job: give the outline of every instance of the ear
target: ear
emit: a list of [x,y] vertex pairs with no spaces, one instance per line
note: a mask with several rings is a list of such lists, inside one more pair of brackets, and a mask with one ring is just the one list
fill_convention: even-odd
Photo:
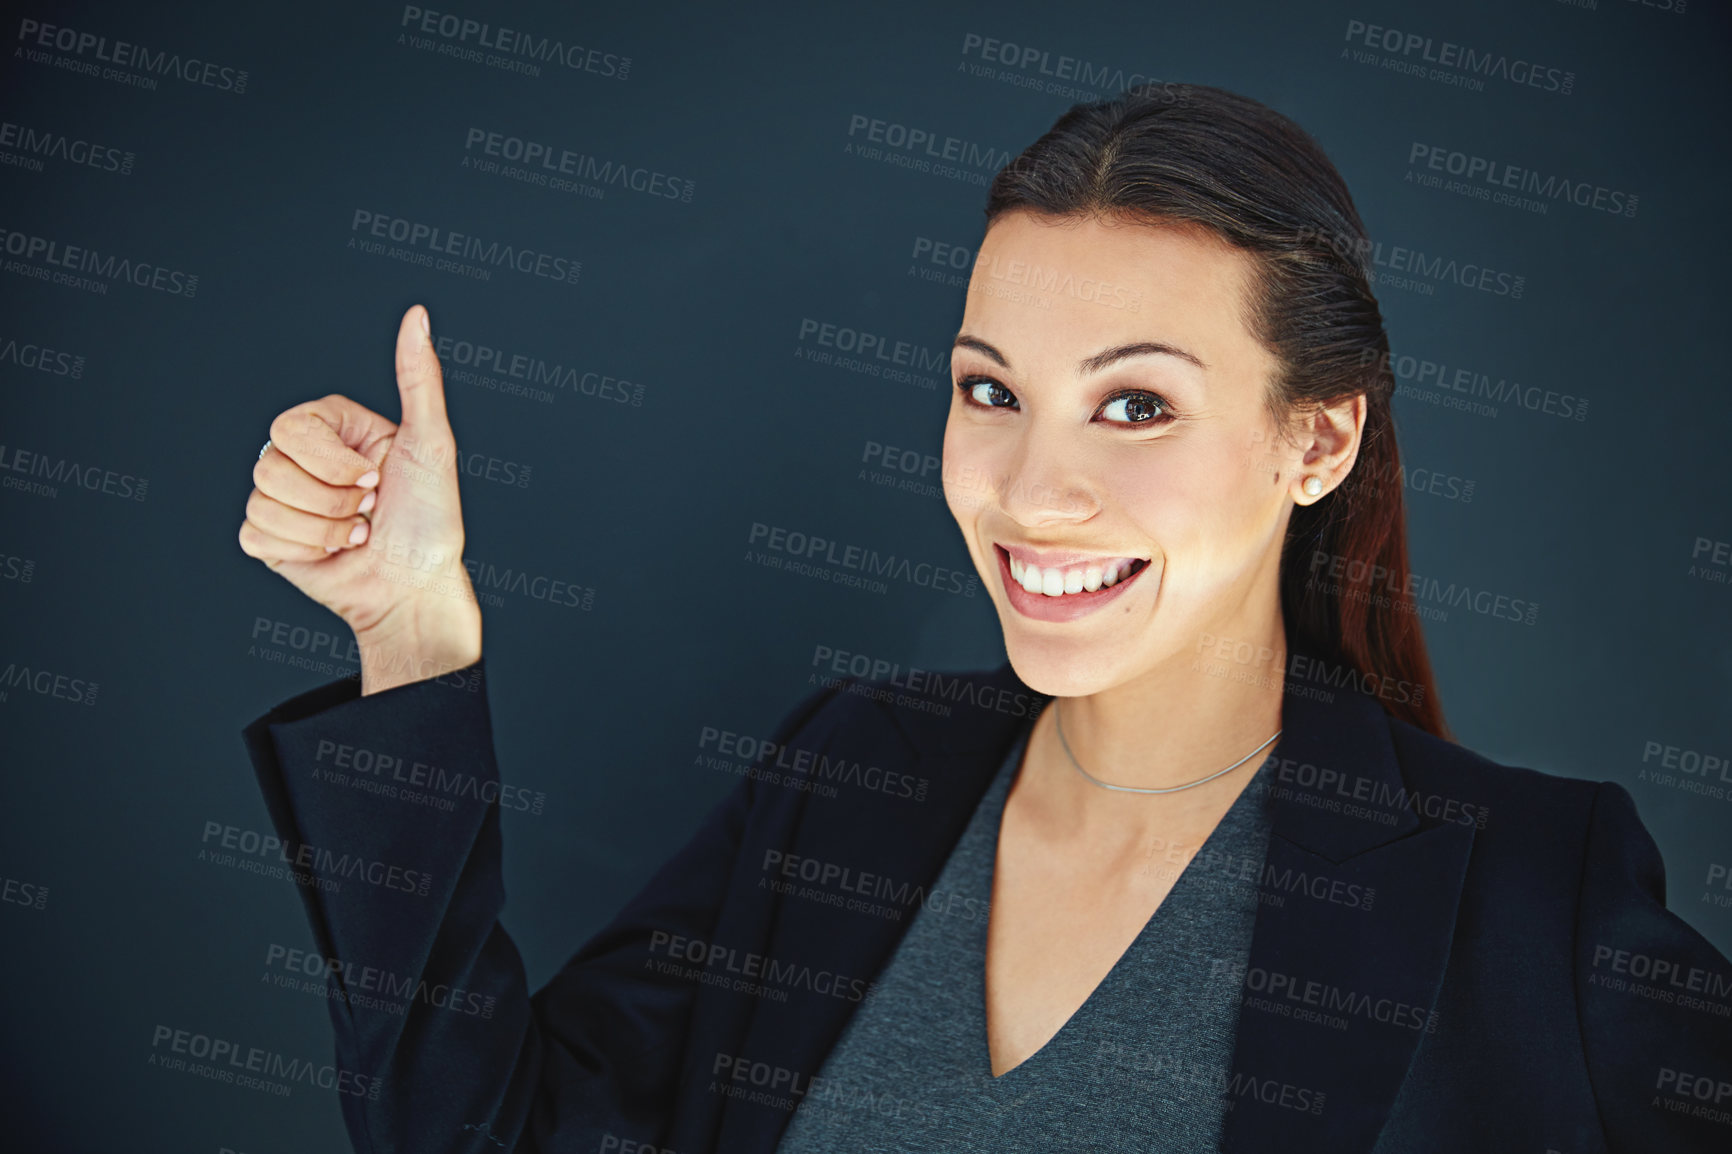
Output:
[[[1289,492],[1297,505],[1309,505],[1315,503],[1340,486],[1353,468],[1361,443],[1367,409],[1365,393],[1357,393],[1334,404],[1303,412],[1297,417],[1293,434],[1294,443],[1302,451],[1296,471],[1289,479]],[[1316,478],[1321,486],[1314,494],[1306,491],[1307,478]]]

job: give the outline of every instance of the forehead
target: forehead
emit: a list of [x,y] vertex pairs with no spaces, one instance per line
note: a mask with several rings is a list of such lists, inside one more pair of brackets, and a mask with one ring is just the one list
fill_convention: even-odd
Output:
[[1086,353],[1115,341],[1160,340],[1182,345],[1211,365],[1257,360],[1260,348],[1244,322],[1253,266],[1252,257],[1199,226],[1145,223],[1124,218],[1077,217],[1055,218],[1014,210],[995,219],[983,238],[970,279],[962,327],[1014,355],[1013,347],[1033,356],[1044,350],[1069,352],[1087,345]]

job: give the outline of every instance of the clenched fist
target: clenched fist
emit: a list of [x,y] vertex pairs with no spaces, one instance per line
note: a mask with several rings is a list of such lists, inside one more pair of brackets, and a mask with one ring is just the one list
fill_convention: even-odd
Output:
[[405,313],[397,334],[395,367],[402,417],[397,423],[338,393],[305,402],[279,413],[269,427],[270,444],[253,469],[254,484],[239,533],[240,547],[340,617],[354,630],[362,656],[362,693],[367,694],[471,665],[481,654],[481,614],[461,558],[465,540],[459,498],[457,448],[446,413],[441,370],[432,345],[427,311],[417,304]]

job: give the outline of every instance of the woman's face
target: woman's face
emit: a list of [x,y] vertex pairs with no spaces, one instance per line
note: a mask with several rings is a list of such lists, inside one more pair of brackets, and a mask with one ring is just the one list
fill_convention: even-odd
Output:
[[1245,325],[1251,258],[1204,231],[1126,222],[1051,218],[1018,211],[1000,216],[986,232],[973,272],[952,363],[953,393],[942,452],[945,496],[1000,617],[1009,658],[1022,680],[1042,693],[1077,697],[1120,684],[1174,661],[1189,664],[1207,637],[1278,644],[1278,563],[1285,526],[1306,475],[1318,475],[1329,491],[1352,465],[1363,407],[1301,423],[1292,444],[1278,437],[1264,403],[1276,362]]

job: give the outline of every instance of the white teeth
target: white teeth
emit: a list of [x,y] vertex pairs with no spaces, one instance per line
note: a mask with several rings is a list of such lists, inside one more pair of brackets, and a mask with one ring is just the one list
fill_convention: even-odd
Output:
[[1044,570],[1036,566],[1026,565],[1013,556],[1008,560],[1012,578],[1028,592],[1054,597],[1085,592],[1093,592],[1103,587],[1110,587],[1125,577],[1134,562],[1128,559],[1120,559],[1103,565],[1093,564],[1078,568],[1062,569],[1056,567]]

